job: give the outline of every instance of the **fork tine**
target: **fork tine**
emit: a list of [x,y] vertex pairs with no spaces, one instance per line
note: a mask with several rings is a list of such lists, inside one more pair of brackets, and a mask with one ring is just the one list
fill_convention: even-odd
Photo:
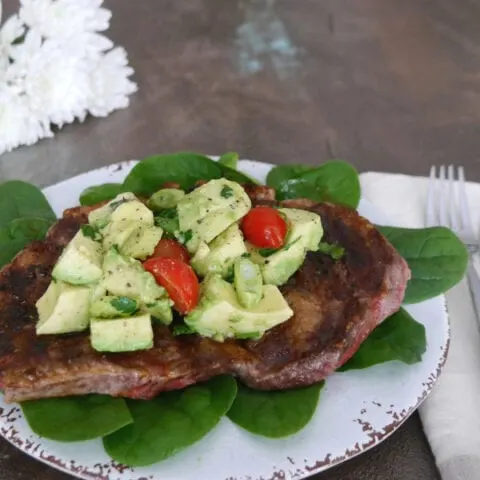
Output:
[[426,221],[426,226],[432,226],[436,225],[435,216],[436,218],[435,211],[436,175],[436,168],[434,165],[431,167],[428,188],[427,198]]
[[448,226],[448,185],[446,179],[446,170],[444,165],[440,165],[439,177],[440,189],[439,200],[438,205],[439,203],[439,221],[440,225],[444,226]]
[[458,231],[460,227],[458,214],[457,209],[457,196],[455,191],[456,187],[454,166],[449,164],[447,172],[449,194],[449,198],[448,203],[451,226],[454,231]]
[[462,228],[468,232],[469,234],[472,233],[472,226],[471,222],[468,202],[466,193],[465,176],[465,172],[463,166],[460,165],[458,175],[459,173],[459,189],[458,187],[459,195],[459,199],[460,211],[462,222]]

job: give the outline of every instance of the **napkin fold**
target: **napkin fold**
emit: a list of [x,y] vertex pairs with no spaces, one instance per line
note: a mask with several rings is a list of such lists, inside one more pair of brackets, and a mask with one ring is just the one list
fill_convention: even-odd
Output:
[[[443,371],[433,390],[419,409],[423,427],[435,457],[437,465],[443,480],[480,480],[480,333],[466,279],[446,293],[447,302],[451,325],[451,337],[449,354]],[[425,210],[428,182],[427,178],[402,175],[368,172],[360,175],[363,196],[386,214],[396,225],[415,228],[424,226]],[[474,224],[480,227],[480,184],[467,183],[467,193]]]

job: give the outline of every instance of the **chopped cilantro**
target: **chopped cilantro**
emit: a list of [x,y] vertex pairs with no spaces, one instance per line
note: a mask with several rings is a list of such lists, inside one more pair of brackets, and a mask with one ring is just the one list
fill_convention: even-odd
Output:
[[263,248],[258,250],[258,253],[263,257],[268,257],[275,253],[283,250],[286,251],[293,245],[299,241],[301,237],[297,237],[296,239],[282,247],[278,248]]
[[231,197],[234,196],[234,192],[232,188],[227,185],[225,185],[222,189],[220,193],[221,196],[226,199]]
[[262,334],[259,332],[246,332],[244,333],[236,333],[235,336],[236,338],[241,339],[252,339],[256,340],[260,338],[261,338]]
[[122,296],[111,300],[111,304],[115,309],[124,314],[131,315],[136,312],[137,308],[137,302],[134,300],[124,296]]
[[188,230],[184,232],[177,232],[176,238],[183,244],[187,244],[192,238],[193,237],[193,233],[192,230]]
[[345,250],[344,248],[338,245],[334,244],[330,244],[326,242],[320,242],[319,245],[318,251],[325,254],[329,255],[332,259],[337,260],[343,257]]
[[178,214],[176,207],[171,208],[163,209],[156,214],[155,219],[155,224],[163,229],[165,233],[169,235],[173,235],[179,229],[179,225]]
[[273,254],[280,250],[281,249],[269,248],[262,248],[258,250],[258,253],[263,257],[268,257]]
[[301,237],[297,237],[297,238],[283,247],[283,250],[287,250],[292,246],[299,241]]
[[234,266],[233,264],[229,266],[227,272],[225,276],[225,280],[230,283],[233,283],[234,279]]
[[175,336],[191,334],[195,333],[195,332],[189,325],[185,324],[181,324],[177,325],[174,325],[173,328],[172,332]]
[[110,209],[113,211],[114,211],[121,205],[130,201],[129,199],[123,198],[109,204]]
[[85,224],[81,226],[81,230],[84,236],[92,239],[98,241],[101,237],[97,229],[89,224]]

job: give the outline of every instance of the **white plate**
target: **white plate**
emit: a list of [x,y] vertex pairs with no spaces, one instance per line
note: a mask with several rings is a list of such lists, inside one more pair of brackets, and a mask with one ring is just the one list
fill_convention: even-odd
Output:
[[[202,479],[219,480],[301,479],[331,467],[365,451],[380,442],[398,428],[424,399],[438,378],[448,350],[449,326],[443,296],[407,308],[414,318],[426,326],[428,348],[421,362],[410,366],[397,362],[391,362],[364,370],[333,374],[327,381],[314,417],[300,433],[284,439],[272,440],[250,434],[224,418],[217,427],[198,443],[163,462],[144,468],[126,468],[113,462],[104,451],[100,440],[71,444],[64,444],[45,440],[32,433],[17,406],[5,404],[0,398],[0,434],[26,453],[56,468],[83,479],[120,480],[190,480]],[[136,162],[126,162],[86,173],[49,187],[44,190],[57,215],[61,215],[63,209],[77,205],[80,192],[86,187],[106,182],[121,182]],[[246,173],[263,181],[272,165],[243,160],[239,166]],[[377,223],[389,223],[373,205],[362,199],[359,209],[360,213]]]

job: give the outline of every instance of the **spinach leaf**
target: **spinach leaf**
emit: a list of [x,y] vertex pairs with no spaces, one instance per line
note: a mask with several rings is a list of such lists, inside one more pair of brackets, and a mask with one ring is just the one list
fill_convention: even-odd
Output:
[[57,219],[54,213],[43,193],[38,188],[31,184],[16,180],[12,180],[0,184],[0,228],[7,226],[10,221],[21,218],[38,218],[47,220],[52,222]]
[[124,191],[130,191],[134,193],[149,196],[156,192],[166,182],[172,182],[179,183],[183,190],[187,190],[193,187],[198,180],[209,180],[222,177],[222,170],[220,165],[205,156],[188,152],[152,156],[145,159],[135,166],[128,175],[125,180],[123,186]]
[[219,422],[221,418],[230,408],[237,392],[236,382],[233,378],[226,376],[214,378],[203,384],[195,385],[179,391],[164,392],[154,399],[147,401],[126,400],[133,418],[134,423],[119,430],[103,439],[104,449],[116,461],[129,466],[144,466],[152,464],[171,456],[201,439]]
[[426,340],[425,327],[413,319],[407,311],[401,309],[383,321],[367,338],[360,346],[356,353],[338,370],[345,371],[353,369],[361,369],[382,363],[395,360],[403,362],[407,364],[413,364],[421,361],[422,356],[426,349]]
[[419,229],[415,229],[392,227],[378,227],[381,233],[388,239],[403,258],[407,261],[412,273],[412,278],[408,283],[404,303],[416,303],[440,295],[458,283],[464,276],[468,262],[468,252],[464,245],[452,231],[444,227],[434,227]]
[[315,167],[306,165],[298,164],[289,164],[285,165],[280,165],[275,167],[271,169],[267,176],[266,181],[267,185],[276,189],[279,188],[280,183],[284,181],[293,179],[297,178],[306,172],[314,170]]
[[238,153],[234,152],[228,152],[224,154],[217,160],[219,164],[235,170],[236,170],[239,157]]
[[84,190],[83,191],[80,196],[80,204],[83,206],[90,206],[105,201],[110,200],[115,197],[123,191],[122,185],[117,183],[105,183],[105,184],[94,186],[89,187]]
[[296,433],[308,424],[316,409],[320,392],[325,382],[320,383],[304,388],[279,391],[265,391],[255,390],[239,384],[237,397],[227,415],[232,421],[248,431],[260,435],[273,438],[284,437]]
[[228,167],[224,165],[219,165],[222,173],[221,176],[229,180],[242,184],[259,184],[259,182],[247,175],[243,173]]
[[234,152],[229,152],[222,155],[217,162],[222,172],[222,176],[227,179],[242,184],[259,184],[259,182],[248,175],[242,173],[237,170],[238,159],[239,159],[238,153]]
[[104,436],[113,432],[132,422],[132,418],[124,400],[105,395],[90,395],[86,396],[77,396],[58,398],[52,398],[21,402],[21,407],[28,423],[34,432],[42,437],[61,442],[69,442],[84,441]]
[[346,162],[338,160],[332,160],[315,169],[307,171],[293,178],[280,181],[277,186],[277,199],[282,200],[294,198],[308,198],[317,201],[325,201],[348,206],[353,208],[357,208],[360,198],[360,183],[358,173],[352,165]]
[[42,218],[18,218],[10,222],[6,227],[0,228],[0,267],[8,263],[24,248],[30,243],[36,240],[42,240],[45,236],[53,221]]

